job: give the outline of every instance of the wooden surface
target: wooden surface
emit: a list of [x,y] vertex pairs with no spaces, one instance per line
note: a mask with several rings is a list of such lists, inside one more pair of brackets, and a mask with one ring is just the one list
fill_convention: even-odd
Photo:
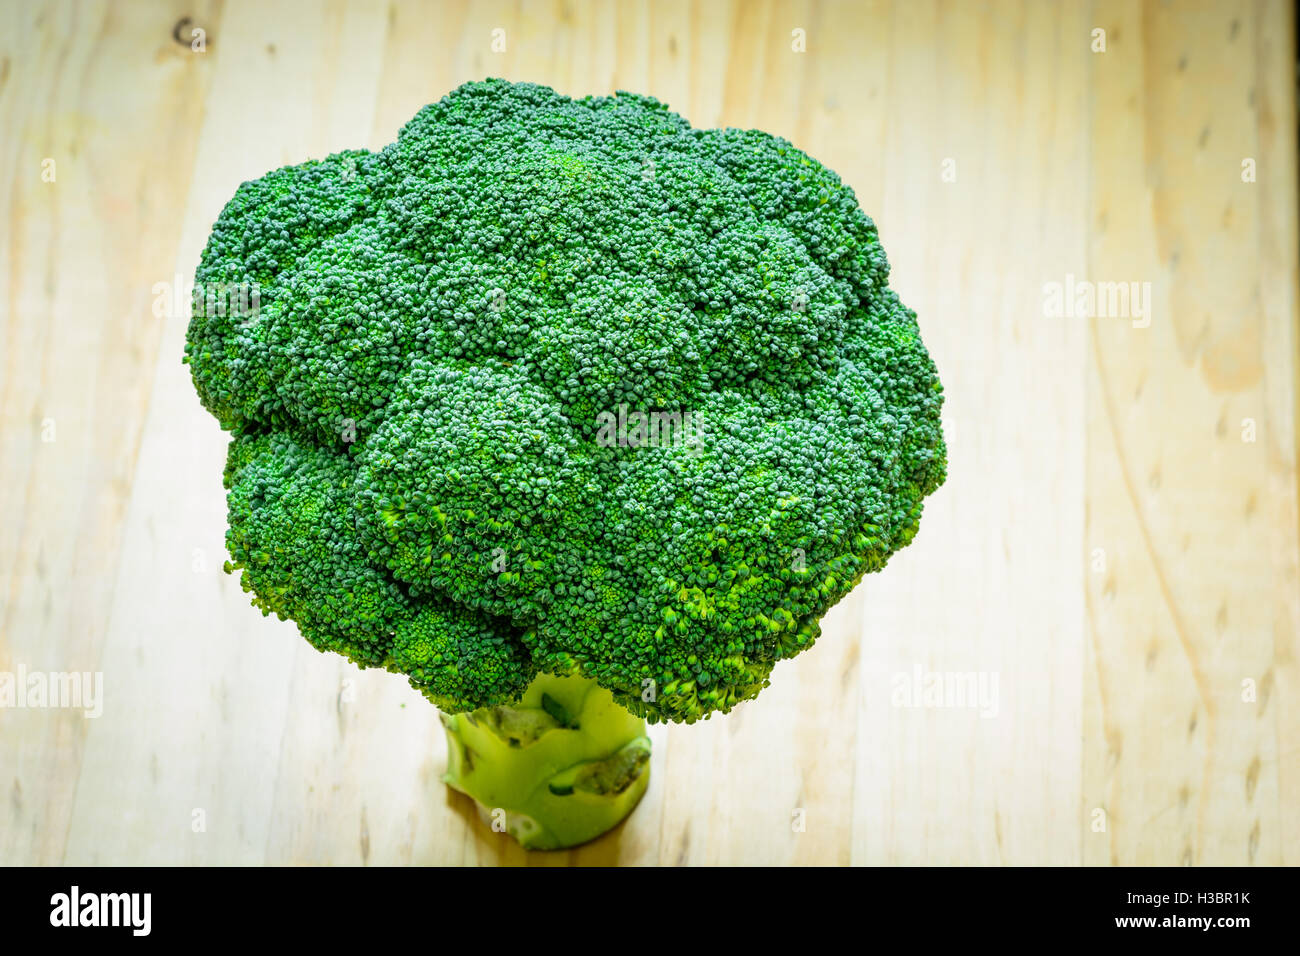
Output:
[[[0,3],[0,658],[0,671],[102,671],[105,701],[97,720],[69,710],[0,709],[0,863],[843,863],[1300,864],[1300,596],[1297,499],[1296,120],[1292,10],[1283,2],[1197,3],[439,3]],[[929,502],[917,540],[833,611],[816,649],[777,668],[773,687],[723,720],[656,730],[651,791],[625,827],[578,852],[529,856],[480,826],[470,805],[438,782],[445,751],[434,710],[397,678],[312,652],[292,626],[256,614],[223,564],[223,436],[196,400],[181,358],[185,318],[154,315],[154,284],[192,273],[211,223],[240,180],[349,146],[382,147],[420,106],[464,81],[489,75],[542,82],[574,95],[628,89],[658,96],[699,126],[754,126],[788,137],[841,173],[880,227],[898,291],[916,311],[946,387],[950,480]],[[1151,322],[1046,315],[1044,285],[1068,280],[1150,282]],[[997,710],[896,706],[900,677],[918,669],[997,678]],[[204,53],[176,42],[204,29]],[[806,30],[806,53],[791,50],[794,29]],[[506,52],[492,52],[493,29],[505,29]]]

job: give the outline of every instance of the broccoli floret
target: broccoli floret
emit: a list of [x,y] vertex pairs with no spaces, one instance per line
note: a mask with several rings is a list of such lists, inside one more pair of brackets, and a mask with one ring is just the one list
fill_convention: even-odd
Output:
[[[874,225],[838,176],[788,142],[759,131],[695,129],[654,99],[630,94],[572,99],[540,85],[492,80],[467,84],[421,110],[381,152],[348,151],[245,182],[217,220],[196,274],[197,291],[255,285],[257,310],[194,308],[185,353],[203,403],[232,434],[227,478],[232,565],[262,610],[295,620],[313,646],[403,673],[448,715],[504,706],[547,675],[595,682],[637,718],[691,722],[759,695],[775,663],[812,646],[826,611],[916,534],[924,499],[945,480],[940,383],[914,317],[888,286],[888,265]],[[609,440],[612,420],[637,422],[640,414],[692,428],[688,441]]]

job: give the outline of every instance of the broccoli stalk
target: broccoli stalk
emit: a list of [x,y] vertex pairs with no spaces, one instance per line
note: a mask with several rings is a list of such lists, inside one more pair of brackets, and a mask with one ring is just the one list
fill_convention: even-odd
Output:
[[609,693],[587,678],[543,674],[534,679],[518,702],[454,715],[441,714],[448,742],[447,784],[473,798],[492,829],[510,833],[525,849],[561,849],[587,842],[614,827],[635,808],[648,786],[650,747],[643,720],[620,707]]

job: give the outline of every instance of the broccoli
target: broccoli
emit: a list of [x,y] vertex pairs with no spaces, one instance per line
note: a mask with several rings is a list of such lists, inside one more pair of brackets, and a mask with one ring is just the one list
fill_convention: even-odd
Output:
[[226,470],[229,563],[262,612],[293,620],[313,647],[402,674],[442,711],[449,744],[448,783],[474,797],[527,847],[574,846],[617,824],[646,790],[649,750],[644,721],[694,722],[758,696],[776,663],[812,646],[824,613],[917,533],[923,499],[945,480],[941,385],[912,313],[887,285],[888,266],[875,226],[837,175],[783,139],[754,130],[696,129],[653,98],[625,93],[573,100],[541,85],[491,80],[466,84],[420,111],[382,151],[350,150],[244,182],[217,219],[199,264],[185,356],[202,403],[231,434]]

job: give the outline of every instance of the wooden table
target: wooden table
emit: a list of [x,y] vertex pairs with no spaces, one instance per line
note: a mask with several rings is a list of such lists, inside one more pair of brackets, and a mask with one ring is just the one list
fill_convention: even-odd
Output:
[[[0,709],[0,863],[845,863],[1300,864],[1300,599],[1297,492],[1296,106],[1292,11],[1287,3],[484,2],[302,5],[254,0],[160,3],[3,3],[0,18],[0,598],[0,670],[103,672],[103,716],[58,709]],[[291,625],[260,617],[223,567],[223,435],[198,403],[181,362],[185,312],[167,308],[168,284],[192,272],[213,220],[240,180],[349,146],[382,147],[421,105],[486,74],[542,82],[574,95],[626,89],[657,95],[697,125],[757,127],[788,137],[841,173],[879,225],[902,298],[916,310],[946,387],[950,480],[929,502],[918,539],[834,610],[816,649],[777,668],[772,688],[725,719],[656,730],[651,790],[626,827],[576,852],[530,856],[478,825],[472,806],[439,783],[445,749],[434,710],[400,679],[312,652]],[[1147,315],[1054,315],[1052,290],[1118,282],[1150,283]],[[995,708],[899,706],[936,673],[998,681]]]

